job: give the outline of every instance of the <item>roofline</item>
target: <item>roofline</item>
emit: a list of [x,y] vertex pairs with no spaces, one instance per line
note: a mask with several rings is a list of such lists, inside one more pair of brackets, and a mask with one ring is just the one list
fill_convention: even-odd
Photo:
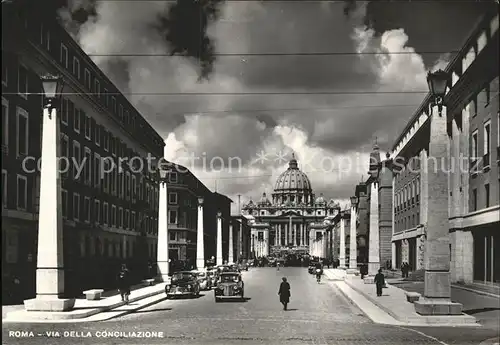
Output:
[[[473,26],[469,33],[463,41],[459,51],[451,60],[447,65],[444,71],[448,73],[456,66],[457,61],[463,58],[466,52],[470,47],[469,43],[474,40],[477,33],[479,31],[483,28],[483,23],[487,21],[492,19],[495,15],[490,13],[487,13],[477,20]],[[411,127],[413,126],[415,122],[429,105],[431,97],[430,92],[428,92],[420,105],[414,113],[405,127],[395,141],[392,147],[391,151],[395,151],[398,145]]]

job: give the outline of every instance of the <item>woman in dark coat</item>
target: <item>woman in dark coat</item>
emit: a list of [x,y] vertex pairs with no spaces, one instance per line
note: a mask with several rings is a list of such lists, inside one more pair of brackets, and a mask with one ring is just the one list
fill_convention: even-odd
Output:
[[118,282],[118,287],[122,300],[128,303],[130,292],[130,273],[126,265],[122,263],[121,270],[119,273],[117,278]]
[[280,301],[283,305],[283,310],[287,310],[287,306],[289,302],[291,296],[290,289],[290,285],[285,277],[283,277],[280,286],[278,293],[280,297]]

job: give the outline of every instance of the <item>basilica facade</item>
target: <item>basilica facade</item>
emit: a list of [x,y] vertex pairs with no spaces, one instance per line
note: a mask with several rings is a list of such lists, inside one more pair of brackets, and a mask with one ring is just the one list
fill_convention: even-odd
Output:
[[273,192],[269,197],[264,191],[260,200],[255,202],[251,200],[242,207],[243,216],[247,218],[251,229],[251,248],[254,257],[261,257],[273,254],[282,255],[286,253],[307,254],[321,256],[317,253],[325,252],[318,248],[318,243],[324,243],[322,239],[327,229],[332,226],[332,221],[340,210],[340,205],[332,200],[327,201],[322,194],[317,198],[313,192],[311,183],[307,175],[298,168],[298,163],[293,155],[288,168],[277,179]]

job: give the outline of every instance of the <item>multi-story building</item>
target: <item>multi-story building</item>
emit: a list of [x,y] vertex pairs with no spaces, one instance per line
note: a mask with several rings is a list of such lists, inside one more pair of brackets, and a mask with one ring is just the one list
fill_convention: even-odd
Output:
[[64,248],[66,291],[70,294],[75,294],[88,287],[106,287],[114,284],[114,272],[122,261],[129,261],[134,272],[140,272],[147,260],[156,258],[158,191],[157,175],[153,165],[150,170],[143,166],[148,155],[157,158],[163,156],[164,141],[57,21],[55,17],[46,16],[36,3],[22,6],[22,10],[13,3],[2,4],[2,28],[4,33],[15,31],[15,35],[2,35],[2,267],[4,272],[19,277],[27,298],[34,295],[37,248],[38,205],[45,200],[39,200],[40,174],[36,164],[41,157],[42,103],[43,92],[40,76],[50,74],[63,76],[64,86],[59,107],[61,158],[70,164],[61,164],[62,192],[62,213],[64,220]]
[[[448,137],[448,158],[447,167],[450,171],[448,183],[449,189],[449,215],[452,281],[471,282],[475,280],[490,282],[500,282],[500,240],[499,173],[500,141],[498,51],[498,7],[481,19],[465,42],[461,50],[445,69],[451,75],[451,83],[444,100],[447,107]],[[395,143],[393,157],[403,162],[394,177],[395,192],[393,241],[396,268],[405,260],[415,269],[423,268],[427,216],[432,210],[427,205],[429,193],[427,160],[433,157],[428,157],[430,97],[427,97]]]
[[229,226],[231,222],[230,215],[230,205],[232,201],[227,196],[211,191],[188,169],[180,165],[175,165],[174,170],[170,172],[167,186],[168,194],[168,218],[169,240],[169,258],[174,261],[181,261],[193,266],[196,262],[197,236],[198,198],[203,198],[204,234],[204,252],[206,260],[216,256],[217,224],[217,214],[220,210],[222,214],[223,254],[227,259],[228,246]]

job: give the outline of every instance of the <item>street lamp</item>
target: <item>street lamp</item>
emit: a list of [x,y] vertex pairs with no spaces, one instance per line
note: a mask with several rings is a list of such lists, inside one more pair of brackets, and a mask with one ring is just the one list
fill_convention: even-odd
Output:
[[431,97],[431,106],[437,107],[437,116],[431,111],[428,156],[433,158],[427,160],[427,170],[422,172],[427,174],[428,197],[427,236],[425,242],[424,265],[425,272],[424,279],[424,293],[422,298],[414,302],[415,310],[420,315],[453,315],[457,316],[462,314],[462,304],[451,302],[450,253],[450,244],[448,202],[448,174],[445,166],[437,166],[448,160],[446,148],[449,144],[449,138],[447,132],[447,119],[444,99],[450,78],[446,72],[440,70],[433,73],[429,73],[427,79]]
[[217,217],[220,218],[222,217],[222,212],[220,211],[217,212]]
[[358,197],[356,196],[351,196],[350,199],[351,203],[351,207],[356,207],[358,203]]
[[51,119],[52,114],[52,110],[58,106],[58,101],[63,89],[63,81],[61,77],[56,75],[47,74],[40,77],[42,84],[44,92],[44,98],[45,102],[44,106],[50,111],[48,115]]
[[40,77],[44,93],[42,136],[42,150],[41,155],[42,161],[40,175],[40,200],[44,201],[40,204],[38,226],[37,262],[36,277],[36,298],[23,301],[27,311],[70,311],[73,307],[76,300],[59,298],[65,293],[64,264],[64,251],[62,211],[62,198],[60,172],[58,164],[60,155],[60,133],[59,120],[57,114],[58,102],[63,86],[62,77],[48,74]]
[[438,107],[439,116],[441,116],[442,109],[443,105],[443,100],[446,93],[446,90],[449,84],[449,74],[442,70],[439,70],[433,73],[429,72],[427,78],[427,82],[429,87],[430,93],[433,99],[432,100],[433,105],[437,105]]
[[204,198],[202,197],[198,197],[198,203],[199,205],[203,205],[204,201]]
[[[158,280],[165,282],[169,281],[170,264],[169,251],[168,213],[168,190],[167,185],[168,175],[171,170],[171,164],[167,162],[164,157],[159,162],[158,167],[158,171],[160,178],[159,203],[158,218],[158,230],[157,253]],[[164,156],[166,156],[166,152],[167,146],[164,149]]]

